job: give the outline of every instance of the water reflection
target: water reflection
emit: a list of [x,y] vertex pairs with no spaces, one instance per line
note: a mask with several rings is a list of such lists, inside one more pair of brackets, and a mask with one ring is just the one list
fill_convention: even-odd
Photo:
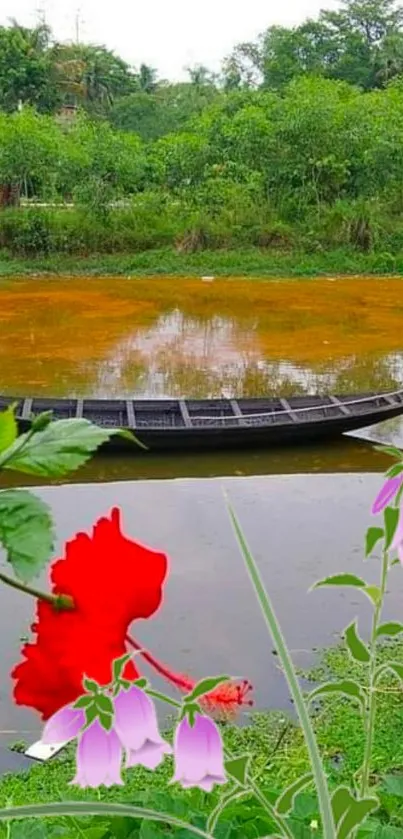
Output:
[[196,279],[59,278],[10,279],[0,284],[0,369],[7,371],[0,386],[0,392],[27,395],[146,397],[186,396],[191,397],[243,396],[329,392],[350,392],[393,389],[403,384],[403,352],[401,348],[401,280],[375,278],[302,281],[219,280],[207,285]]

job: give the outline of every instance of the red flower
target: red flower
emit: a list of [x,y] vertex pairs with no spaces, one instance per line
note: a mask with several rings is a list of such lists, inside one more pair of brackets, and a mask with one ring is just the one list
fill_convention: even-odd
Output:
[[[113,661],[126,653],[128,644],[139,650],[140,646],[126,634],[133,620],[150,617],[159,608],[162,598],[162,586],[167,573],[167,557],[163,554],[152,551],[124,537],[120,530],[120,514],[118,509],[113,509],[110,518],[101,518],[93,528],[93,537],[80,533],[66,545],[66,558],[58,560],[51,567],[52,594],[70,596],[75,604],[72,610],[59,611],[46,601],[38,601],[37,620],[32,626],[37,641],[24,645],[22,652],[25,659],[15,667],[11,675],[16,681],[14,696],[16,704],[35,708],[46,721],[61,708],[75,701],[83,692],[83,676],[93,678],[101,684],[107,684],[111,678],[111,666]],[[253,704],[248,696],[252,687],[247,680],[240,683],[231,683],[220,686],[201,701],[206,712],[232,716],[241,706]],[[141,656],[182,693],[189,693],[195,685],[194,679],[174,673],[144,650]],[[133,663],[129,663],[122,674],[130,680],[140,675]]]
[[[22,651],[25,660],[16,666],[11,675],[15,679],[14,698],[17,704],[35,708],[45,721],[62,707],[76,700],[83,692],[82,682],[84,675],[106,685],[111,680],[111,663],[126,652],[125,636],[132,621],[139,618],[148,618],[160,607],[162,596],[162,586],[167,573],[167,557],[163,554],[152,551],[124,537],[120,530],[120,511],[114,508],[110,518],[101,518],[94,527],[92,538],[82,532],[66,545],[66,558],[56,561],[51,568],[52,592],[57,595],[63,594],[72,596],[75,606],[72,611],[58,611],[49,603],[40,600],[37,607],[37,621],[31,628],[37,637],[35,642],[26,644]],[[138,672],[130,662],[123,673],[126,678],[137,678]]]

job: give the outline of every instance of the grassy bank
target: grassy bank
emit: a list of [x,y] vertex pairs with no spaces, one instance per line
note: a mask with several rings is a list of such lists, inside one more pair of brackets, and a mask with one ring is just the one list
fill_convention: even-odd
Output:
[[155,275],[162,276],[236,276],[265,277],[305,277],[345,275],[403,275],[403,252],[395,256],[375,253],[365,254],[351,250],[334,250],[319,254],[313,254],[301,251],[287,252],[272,251],[255,248],[235,250],[215,251],[207,250],[191,254],[178,253],[170,248],[143,251],[135,254],[95,255],[84,257],[56,255],[32,258],[16,258],[0,252],[0,276],[44,274],[42,273],[100,276],[104,275],[135,276]]
[[[166,785],[172,775],[172,762],[168,759],[154,774],[140,769],[126,772],[125,786],[94,791],[68,786],[75,771],[72,752],[48,764],[33,768],[29,774],[9,776],[0,782],[0,806],[67,800],[120,802],[141,805],[166,811],[202,827],[217,798],[217,794],[207,795],[197,790],[186,791]],[[366,835],[375,839],[403,839],[403,697],[398,683],[390,680],[381,685],[372,781],[381,800],[381,809],[366,825]],[[307,756],[299,731],[285,713],[253,713],[250,724],[242,729],[226,724],[222,730],[227,747],[234,753],[250,752],[254,769],[265,789],[272,794],[308,770]],[[322,703],[315,711],[315,727],[332,785],[351,782],[361,763],[363,730],[360,715],[354,705],[337,697]],[[121,820],[82,819],[78,820],[61,818],[56,821],[32,823],[33,833],[28,822],[20,823],[17,834],[2,832],[0,836],[10,836],[14,839],[56,837],[67,839],[156,839],[169,836],[190,839],[188,831],[174,833],[165,828]],[[229,807],[222,818],[216,839],[249,839],[267,834],[271,826],[253,800],[246,799]],[[297,839],[307,839],[317,835],[317,831],[309,825],[318,818],[315,796],[309,791],[298,796],[294,810],[294,826]],[[355,676],[354,667],[344,647],[326,653],[318,670],[310,675],[311,680],[327,676],[336,679]],[[403,661],[403,644],[394,644],[394,659]]]

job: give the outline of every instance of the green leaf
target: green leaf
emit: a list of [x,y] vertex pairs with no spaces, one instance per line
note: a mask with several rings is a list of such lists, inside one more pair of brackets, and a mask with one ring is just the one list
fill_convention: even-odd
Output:
[[225,769],[227,773],[236,783],[242,787],[246,787],[248,783],[248,773],[251,759],[250,755],[244,755],[231,760],[225,761]]
[[318,815],[318,805],[317,796],[314,794],[301,792],[295,797],[292,815],[293,819],[303,820],[310,819]]
[[396,622],[389,622],[382,624],[378,627],[376,634],[376,638],[383,635],[390,636],[395,636],[403,632],[403,624]]
[[345,786],[341,786],[333,793],[331,801],[334,820],[337,827],[342,817],[350,807],[352,801],[354,801],[349,789]]
[[88,692],[97,694],[99,692],[100,686],[95,680],[88,679],[87,677],[84,677],[83,681],[83,685],[84,689]]
[[95,702],[92,703],[92,704],[85,709],[85,713],[86,721],[85,728],[87,728],[91,725],[94,720],[98,718],[98,711]]
[[147,688],[148,684],[148,680],[145,678],[141,678],[136,680],[136,681],[132,683],[128,681],[124,680],[122,680],[122,686],[125,687],[131,687],[132,685],[133,684],[141,689]]
[[18,435],[18,426],[15,417],[15,404],[9,406],[6,410],[0,413],[0,453],[1,453],[8,449],[15,441]]
[[126,654],[113,662],[113,669],[112,667],[113,675],[113,681],[118,681],[126,665],[131,658],[131,653]]
[[180,720],[186,717],[191,728],[193,728],[195,723],[196,718],[196,714],[200,714],[200,709],[197,703],[184,702],[182,707],[182,711],[179,720]]
[[370,654],[366,646],[358,635],[355,621],[345,630],[345,637],[348,649],[354,660],[359,662],[366,663],[370,662]]
[[380,527],[369,527],[366,533],[366,547],[365,554],[367,558],[370,555],[378,541],[382,539],[384,535],[384,530]]
[[402,461],[403,456],[403,452],[397,448],[393,446],[386,446],[379,445],[374,446],[374,450],[380,452],[387,454]]
[[148,451],[148,447],[141,442],[130,430],[126,429],[116,429],[116,436],[118,436],[128,440],[132,442],[138,446],[143,450]]
[[391,477],[396,477],[402,473],[403,471],[403,463],[398,463],[390,468],[386,473],[386,477],[390,478]]
[[316,583],[312,588],[315,589],[320,587],[331,586],[344,586],[364,588],[366,585],[365,581],[358,577],[351,574],[345,573],[328,577]]
[[299,792],[307,787],[312,781],[313,777],[311,771],[302,776],[287,787],[277,800],[276,807],[277,812],[281,815],[285,815],[290,812],[293,808],[295,798]]
[[223,675],[216,677],[206,678],[197,683],[195,687],[191,693],[184,699],[187,701],[192,702],[198,699],[204,695],[211,692],[219,685],[223,683],[232,680],[230,676]]
[[[7,451],[7,461],[3,468],[48,477],[61,477],[77,469],[86,463],[91,456],[100,446],[119,433],[120,429],[112,429],[100,428],[85,419],[69,419],[52,422],[43,430],[32,435],[28,432],[20,436]],[[0,455],[0,469],[2,459]]]
[[110,716],[112,715],[101,712],[99,712],[99,720],[101,725],[106,731],[110,731],[112,729],[113,725],[113,716]]
[[381,602],[382,597],[382,593],[379,587],[375,586],[366,586],[362,591],[368,596],[372,603],[376,606]]
[[50,559],[53,551],[54,543],[54,535],[53,524],[49,508],[42,500],[25,490],[8,490],[0,492],[0,542],[7,554],[7,560],[12,566],[16,576],[26,583],[39,575]]
[[345,839],[360,825],[364,822],[368,815],[379,807],[379,802],[377,798],[373,797],[370,797],[358,800],[353,799],[349,808],[342,818],[338,827],[337,834],[337,839]]
[[76,708],[84,708],[90,705],[94,702],[94,699],[92,695],[84,695],[86,696],[82,696],[74,703],[73,707]]
[[365,696],[359,684],[352,680],[343,680],[338,682],[331,682],[325,683],[314,690],[308,695],[308,702],[318,697],[334,694],[340,694],[349,699],[356,699],[363,707],[365,704]]
[[96,698],[96,704],[98,708],[102,713],[113,716],[114,710],[113,703],[109,697],[102,694],[99,694]]
[[399,798],[403,798],[403,775],[395,774],[397,775],[388,775],[383,778],[382,785],[383,789],[389,794]]
[[393,540],[396,530],[398,523],[400,512],[400,508],[388,507],[384,510],[385,532],[385,550],[388,550]]

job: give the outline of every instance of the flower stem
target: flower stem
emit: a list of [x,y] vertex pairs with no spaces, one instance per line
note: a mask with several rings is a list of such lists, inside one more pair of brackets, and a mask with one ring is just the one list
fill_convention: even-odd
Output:
[[381,594],[374,609],[370,646],[370,654],[369,685],[368,689],[369,693],[369,698],[366,722],[366,738],[361,783],[361,797],[365,797],[369,790],[369,782],[375,729],[376,711],[376,691],[375,687],[376,675],[376,663],[377,631],[382,610],[386,587],[389,563],[389,558],[388,551],[384,550],[382,559],[380,593]]
[[67,595],[54,595],[43,592],[7,576],[6,574],[0,573],[0,580],[7,585],[12,587],[24,593],[49,603],[57,610],[70,610],[74,609],[74,599]]
[[335,839],[336,831],[328,786],[311,721],[292,661],[269,597],[263,584],[258,568],[249,548],[232,507],[228,504],[229,513],[242,554],[260,605],[263,616],[273,639],[294,703],[304,735],[305,741],[309,755],[317,793],[322,822],[323,835],[324,839]]
[[145,692],[150,696],[165,702],[176,708],[181,709],[182,705],[181,703],[168,697],[161,693],[152,689],[146,688]]

